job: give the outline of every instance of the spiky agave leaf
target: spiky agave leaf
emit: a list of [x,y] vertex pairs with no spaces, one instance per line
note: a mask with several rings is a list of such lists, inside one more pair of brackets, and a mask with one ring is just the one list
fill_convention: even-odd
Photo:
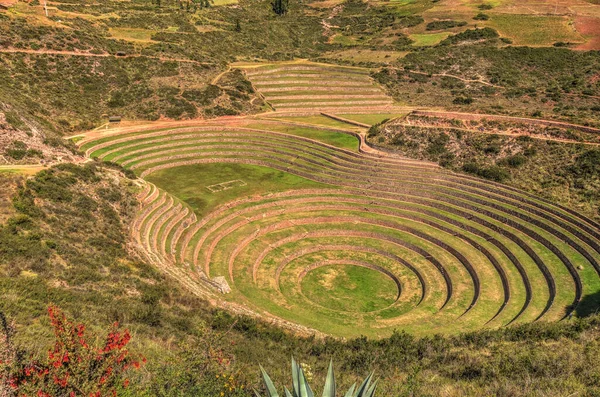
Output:
[[354,392],[356,388],[356,383],[351,386],[351,387],[347,392],[344,397],[354,397]]
[[[279,395],[272,381],[269,376],[265,370],[261,365],[260,367],[263,379],[264,384],[267,391],[267,397],[279,397]],[[254,392],[257,394],[259,393]]]
[[294,397],[299,397],[300,395],[300,368],[292,355],[291,361],[292,379],[292,389]]
[[331,359],[330,362],[326,380],[325,385],[323,391],[322,397],[336,397],[336,390],[335,377],[333,367],[333,362]]
[[371,386],[368,389],[364,397],[373,397],[375,394],[376,389],[378,381],[379,380],[375,380]]
[[357,393],[353,396],[356,397],[367,397],[367,393],[369,389],[370,385],[373,376],[373,372],[365,379],[356,392]]
[[286,388],[288,387],[284,387],[285,395],[287,397],[294,397],[291,392]]
[[310,387],[309,383],[305,377],[304,371],[300,365],[297,365],[297,367],[299,375],[299,388],[300,392],[297,397],[314,397],[314,394]]

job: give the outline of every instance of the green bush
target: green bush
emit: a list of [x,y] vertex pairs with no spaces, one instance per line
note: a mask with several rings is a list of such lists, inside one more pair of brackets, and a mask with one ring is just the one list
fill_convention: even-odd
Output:
[[527,162],[527,158],[525,155],[521,155],[517,154],[518,155],[509,156],[504,159],[502,163],[507,165],[510,167],[514,168],[518,168],[525,164]]
[[455,98],[454,98],[452,102],[453,104],[462,105],[468,105],[473,103],[474,101],[475,100],[471,97],[468,97],[460,96]]
[[462,42],[475,41],[483,41],[498,38],[499,36],[498,32],[491,28],[487,27],[485,28],[469,29],[465,31],[449,37],[441,42],[440,44],[444,45],[453,44],[457,44]]
[[452,28],[466,26],[468,22],[462,21],[446,20],[443,20],[439,21],[435,21],[431,22],[426,25],[426,31],[443,30],[450,29]]
[[470,162],[466,163],[462,166],[462,170],[467,173],[473,174],[481,177],[487,179],[498,182],[502,182],[510,178],[510,174],[505,170],[498,166],[481,167],[476,163]]
[[596,149],[592,149],[576,157],[573,165],[569,169],[570,172],[578,177],[583,178],[595,179],[600,177],[600,150]]
[[450,140],[449,135],[443,132],[429,138],[429,143],[427,149],[427,154],[434,156],[438,156],[447,152],[446,146]]

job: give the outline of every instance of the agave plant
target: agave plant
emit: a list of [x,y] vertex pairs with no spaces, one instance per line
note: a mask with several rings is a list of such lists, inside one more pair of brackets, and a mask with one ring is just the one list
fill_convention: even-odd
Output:
[[[285,397],[314,397],[314,394],[305,376],[303,369],[292,356],[292,389],[291,393],[287,388],[284,387]],[[361,384],[358,388],[356,383],[345,393],[344,397],[374,397],[377,384],[377,380],[373,381],[373,373],[371,373]],[[333,362],[330,361],[328,372],[323,392],[321,397],[336,397],[336,387],[333,366]],[[265,387],[267,391],[266,397],[280,397],[275,386],[267,373],[261,365],[260,367]],[[261,397],[259,393],[255,390],[255,396]]]

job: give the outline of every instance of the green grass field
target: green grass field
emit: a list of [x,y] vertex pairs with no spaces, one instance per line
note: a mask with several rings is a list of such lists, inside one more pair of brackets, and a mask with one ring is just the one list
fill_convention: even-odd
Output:
[[[258,122],[255,124],[251,122],[248,126],[251,128],[267,128],[271,130],[288,134],[295,135],[312,139],[340,148],[355,151],[357,151],[359,143],[357,138],[351,135],[337,132],[315,129],[308,127],[299,127],[282,124],[278,125],[268,125]],[[319,119],[313,119],[313,121],[317,121],[321,124],[321,117],[315,116]],[[347,126],[344,122],[344,129],[352,130]],[[336,126],[339,125],[336,121]]]
[[[320,115],[315,116],[309,116],[287,117],[281,117],[278,119],[302,123],[306,123],[330,127],[344,129],[349,130],[353,130],[358,129],[353,125],[324,116]],[[354,149],[354,146],[348,146],[348,148]]]
[[[326,186],[294,175],[264,167],[239,164],[207,164],[203,165],[192,165],[163,170],[151,175],[147,180],[168,191],[191,207],[200,216],[206,215],[217,206],[240,197],[279,192],[291,189],[314,188],[320,188]],[[207,187],[234,180],[240,180],[244,182],[245,186],[238,186],[218,192],[211,192]]]
[[388,307],[396,301],[396,296],[399,292],[391,279],[379,272],[363,267],[342,264],[321,267],[309,273],[302,281],[301,288],[306,297],[317,304],[334,310],[350,312],[370,312]]
[[432,46],[437,44],[448,37],[451,34],[447,32],[443,32],[439,33],[434,33],[412,34],[408,37],[414,41],[413,46]]
[[380,114],[341,114],[342,117],[362,123],[367,124],[374,125],[382,122],[382,121],[391,119],[405,116],[407,114],[393,113],[384,113]]

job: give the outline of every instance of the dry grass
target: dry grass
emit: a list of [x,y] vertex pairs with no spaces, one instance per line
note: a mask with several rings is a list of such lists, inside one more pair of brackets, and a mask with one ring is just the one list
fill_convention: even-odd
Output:
[[150,30],[146,29],[136,28],[110,28],[109,31],[112,37],[116,39],[120,39],[129,41],[140,42],[146,42],[148,43],[153,42],[151,38],[155,31]]
[[511,38],[516,45],[543,46],[548,46],[558,42],[563,42],[580,43],[586,40],[575,29],[573,22],[569,17],[555,16],[518,15],[504,14],[490,14],[490,20],[485,24],[495,29],[504,37]]
[[335,51],[324,54],[321,58],[344,61],[357,62],[385,63],[393,62],[405,56],[409,52],[403,51],[382,51],[363,49],[349,49],[347,50]]

